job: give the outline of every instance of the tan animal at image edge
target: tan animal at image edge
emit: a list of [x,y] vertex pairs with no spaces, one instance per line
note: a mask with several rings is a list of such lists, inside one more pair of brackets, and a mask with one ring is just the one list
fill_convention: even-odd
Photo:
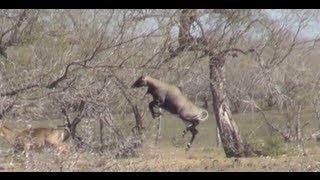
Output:
[[14,145],[15,144],[16,134],[16,133],[4,125],[2,125],[4,124],[0,122],[0,136],[2,136],[10,145]]
[[13,146],[16,151],[31,150],[42,149],[40,148],[52,146],[58,149],[58,154],[62,153],[63,152],[68,151],[69,147],[65,142],[68,138],[69,138],[70,134],[65,128],[32,128],[26,129],[19,133],[17,133],[13,131],[4,125],[0,123],[0,135],[6,139],[9,144]]

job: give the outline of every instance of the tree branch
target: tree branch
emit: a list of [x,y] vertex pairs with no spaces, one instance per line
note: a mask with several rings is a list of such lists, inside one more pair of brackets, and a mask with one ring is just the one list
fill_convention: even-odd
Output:
[[40,87],[39,86],[38,84],[32,84],[30,85],[29,85],[25,87],[18,89],[3,93],[0,93],[0,97],[9,96],[13,96],[23,91],[31,89],[36,87]]
[[[17,40],[17,36],[18,30],[21,26],[23,22],[23,20],[26,16],[26,11],[28,10],[22,10],[24,11],[20,14],[16,24],[15,24],[10,28],[6,30],[2,33],[1,32],[0,39],[0,54],[6,58],[7,58],[7,53],[5,52],[7,48],[13,45]],[[12,32],[10,36],[6,42],[3,41],[3,37],[10,32]]]
[[45,87],[49,89],[55,88],[58,84],[59,83],[65,79],[67,78],[68,72],[70,67],[76,65],[84,65],[84,67],[87,63],[88,62],[92,60],[96,55],[100,49],[100,48],[102,45],[102,40],[103,36],[101,36],[101,40],[100,40],[98,45],[95,49],[90,57],[84,60],[83,60],[76,62],[72,62],[67,65],[63,74],[63,75]]

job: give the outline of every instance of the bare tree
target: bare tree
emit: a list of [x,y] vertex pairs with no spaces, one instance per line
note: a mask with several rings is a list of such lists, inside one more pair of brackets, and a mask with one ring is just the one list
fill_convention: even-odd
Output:
[[[179,42],[179,46],[175,50],[169,49],[169,52],[171,52],[171,57],[173,57],[184,50],[195,51],[199,51],[203,52],[203,56],[209,56],[209,72],[210,86],[212,94],[213,100],[213,109],[219,130],[223,147],[225,151],[227,157],[235,157],[244,156],[244,149],[242,140],[238,128],[235,123],[231,116],[231,114],[226,96],[225,79],[225,71],[224,66],[228,53],[232,52],[246,54],[246,50],[242,50],[237,48],[233,48],[228,46],[221,50],[217,53],[212,51],[208,43],[210,41],[204,33],[202,25],[198,18],[197,11],[195,10],[182,10],[180,15]],[[193,23],[196,23],[200,28],[202,33],[200,37],[194,37],[190,34]],[[239,31],[237,35],[245,33],[246,30],[250,28],[252,22],[250,22],[245,29],[244,32],[240,32]],[[230,16],[234,16],[236,12],[230,11],[222,11],[222,13],[231,14]],[[236,36],[231,38],[237,38]]]

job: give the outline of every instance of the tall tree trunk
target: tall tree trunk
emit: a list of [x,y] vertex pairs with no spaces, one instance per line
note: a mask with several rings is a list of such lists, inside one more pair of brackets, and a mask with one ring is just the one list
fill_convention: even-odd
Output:
[[296,129],[297,139],[300,144],[301,140],[301,115],[302,107],[301,103],[298,107],[298,112],[297,116]]
[[[184,51],[201,51],[209,56],[210,82],[210,86],[212,94],[213,100],[213,108],[217,123],[218,128],[220,133],[221,140],[225,153],[227,157],[237,157],[244,156],[244,145],[241,138],[239,131],[235,123],[231,117],[230,109],[227,100],[226,96],[225,81],[225,74],[224,70],[225,58],[228,52],[232,51],[241,53],[246,54],[247,53],[237,48],[226,49],[222,51],[217,54],[215,52],[211,51],[211,47],[208,46],[208,40],[202,30],[202,37],[195,38],[190,34],[191,26],[194,22],[202,29],[202,25],[197,18],[197,11],[190,9],[185,9],[181,11],[179,22],[180,22],[179,35],[179,47],[175,50],[169,45],[168,50],[171,54],[169,59],[176,57],[180,53]],[[168,59],[164,61],[165,63]]]
[[133,134],[140,140],[134,145],[135,148],[143,146],[142,145],[144,140],[143,135],[143,128],[144,130],[143,123],[143,118],[139,110],[137,105],[133,105],[130,100],[130,104],[132,107],[133,111],[136,123],[136,124],[132,129]]
[[136,131],[136,132],[134,131],[135,134],[141,136],[143,133],[143,118],[139,110],[137,105],[133,105],[132,103],[131,107],[132,106],[133,111],[136,123],[135,127],[133,129],[137,130]]
[[221,146],[221,139],[219,129],[217,125],[216,130],[216,144],[219,149]]
[[142,146],[144,140],[143,137],[143,128],[144,130],[143,123],[143,118],[139,110],[138,105],[134,104],[131,99],[127,93],[127,89],[128,89],[124,82],[117,76],[115,74],[112,70],[111,73],[112,71],[111,77],[114,77],[116,81],[116,83],[119,88],[131,107],[135,118],[136,124],[131,130],[134,135],[139,139],[139,142],[135,143],[135,148],[141,146]]
[[235,123],[231,116],[230,109],[227,101],[225,88],[224,83],[225,85],[225,78],[224,59],[222,58],[210,57],[209,69],[210,71],[210,86],[213,98],[213,109],[216,119],[219,130],[222,143],[225,153],[227,157],[239,157],[244,156],[244,147],[238,128]]
[[99,120],[99,133],[100,143],[100,147],[103,147],[104,146],[103,131],[103,123],[101,117]]

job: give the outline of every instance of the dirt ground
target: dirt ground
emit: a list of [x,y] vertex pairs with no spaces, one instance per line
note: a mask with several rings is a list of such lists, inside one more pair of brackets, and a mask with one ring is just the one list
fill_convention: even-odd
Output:
[[0,171],[7,171],[11,172],[18,171],[87,171],[104,172],[108,171],[133,172],[140,171],[144,172],[148,171],[173,172],[186,172],[190,171],[203,172],[219,172],[223,171],[232,172],[261,172],[271,172],[275,171],[279,172],[298,171],[320,171],[320,149],[316,147],[305,150],[306,154],[299,152],[293,152],[289,154],[273,157],[260,157],[238,158],[225,158],[222,150],[212,149],[193,149],[186,153],[182,148],[163,149],[159,149],[155,147],[144,147],[138,150],[138,156],[131,158],[114,159],[107,155],[95,153],[81,152],[62,155],[58,156],[52,152],[31,153],[26,155],[20,156],[9,154],[1,156]]
[[[226,158],[222,148],[217,148],[215,144],[215,126],[214,121],[206,121],[198,127],[199,133],[190,151],[186,152],[184,148],[190,138],[190,134],[183,140],[181,136],[184,127],[182,123],[175,119],[165,119],[162,125],[163,127],[160,142],[156,147],[153,142],[155,138],[153,136],[154,132],[151,120],[145,122],[150,124],[149,130],[146,134],[147,139],[142,148],[137,149],[137,156],[135,157],[116,159],[109,154],[86,151],[80,152],[72,152],[58,156],[55,152],[48,150],[40,152],[34,152],[23,155],[16,155],[9,151],[10,147],[5,143],[0,143],[0,171],[70,171],[83,171],[106,172],[112,171],[121,172],[151,171],[170,172],[184,172],[188,171],[207,172],[219,172],[223,171],[232,172],[254,172],[258,171],[265,172],[282,171],[286,172],[291,171],[307,172],[320,171],[320,149],[319,142],[314,142],[310,144],[306,142],[303,149],[296,144],[289,145],[281,141],[270,141],[270,133],[259,120],[257,114],[242,114],[234,116],[246,138],[265,144],[263,149],[268,151],[273,156],[261,157],[231,158]],[[307,132],[313,132],[313,128],[318,126],[312,125]],[[274,111],[269,113],[273,115]],[[252,134],[251,131],[256,132]]]

